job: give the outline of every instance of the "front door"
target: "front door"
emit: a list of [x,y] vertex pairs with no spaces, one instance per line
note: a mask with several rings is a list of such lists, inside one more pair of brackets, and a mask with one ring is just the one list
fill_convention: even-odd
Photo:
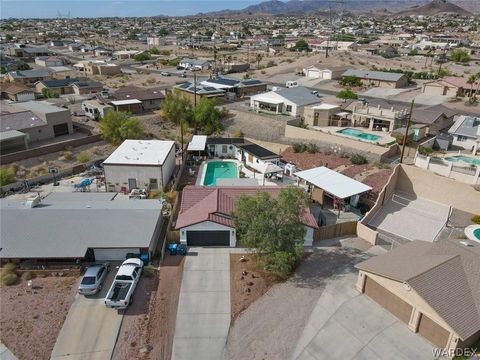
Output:
[[131,189],[135,189],[137,188],[137,184],[136,179],[132,178],[130,178],[129,180],[128,178],[129,191],[133,190]]

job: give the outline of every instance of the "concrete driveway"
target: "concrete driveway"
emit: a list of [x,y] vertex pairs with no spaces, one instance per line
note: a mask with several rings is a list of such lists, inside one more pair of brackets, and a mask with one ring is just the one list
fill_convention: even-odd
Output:
[[231,311],[230,298],[230,248],[211,248],[191,247],[185,260],[177,314],[172,356],[172,360],[213,360],[222,359],[230,324]]
[[104,283],[100,292],[93,296],[89,296],[77,295],[68,313],[65,321],[53,349],[51,359],[74,360],[86,359],[87,360],[110,360],[112,355],[122,321],[123,317],[123,313],[114,309],[107,308],[104,303],[104,299],[110,287],[117,270],[113,265]]
[[365,295],[358,293],[354,287],[357,277],[354,273],[335,276],[327,285],[310,316],[294,352],[293,358],[300,360],[345,359],[360,359],[379,360],[387,358],[404,359],[428,359],[433,358],[432,345],[421,337],[409,330],[406,325]]

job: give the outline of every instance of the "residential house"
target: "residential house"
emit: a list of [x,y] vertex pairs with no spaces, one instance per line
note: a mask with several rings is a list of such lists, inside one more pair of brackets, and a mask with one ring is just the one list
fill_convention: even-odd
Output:
[[305,124],[312,126],[319,126],[321,127],[334,125],[335,126],[343,126],[339,122],[342,117],[338,115],[346,115],[346,113],[342,112],[340,106],[323,103],[322,104],[313,106],[307,106],[304,108],[304,112],[303,116]]
[[174,89],[178,90],[193,102],[196,98],[197,103],[202,97],[213,98],[223,97],[225,94],[225,90],[215,88],[210,86],[206,86],[197,83],[196,85],[192,82],[186,82],[175,86]]
[[85,81],[79,80],[81,81],[73,82],[71,86],[75,95],[84,95],[98,93],[102,91],[103,89],[103,85],[101,82],[93,81]]
[[433,135],[437,135],[442,132],[446,132],[453,125],[454,121],[454,117],[458,112],[455,110],[448,108],[443,105],[433,105],[417,108],[413,112],[411,121],[415,124],[423,124],[428,126],[428,134]]
[[311,47],[313,51],[325,51],[328,49],[329,51],[333,50],[340,51],[355,51],[358,49],[358,45],[354,42],[346,41],[339,41],[325,40],[318,44],[312,43]]
[[351,76],[361,79],[364,85],[373,86],[383,87],[402,88],[408,86],[408,79],[405,74],[399,73],[394,73],[377,71],[349,69],[341,75],[342,77]]
[[113,192],[117,191],[124,192],[130,191],[134,189],[156,189],[163,190],[171,180],[176,165],[175,160],[175,141],[151,140],[126,140],[103,162],[105,176],[105,180],[107,191]]
[[454,125],[447,132],[453,135],[453,140],[452,145],[457,146],[469,151],[474,155],[480,152],[480,117],[461,115],[459,115],[454,118]]
[[237,156],[237,146],[245,144],[244,138],[226,138],[212,137],[208,137],[206,141],[206,149],[210,157],[220,157],[218,158],[227,157],[232,157],[232,158]]
[[399,127],[406,125],[408,112],[408,108],[399,109],[393,106],[384,109],[379,103],[376,107],[374,101],[373,103],[358,101],[353,101],[343,109],[351,112],[351,122],[352,126],[361,126],[367,128],[372,131],[381,131],[390,132]]
[[37,57],[42,56],[48,56],[50,52],[47,48],[41,47],[34,47],[26,46],[23,44],[15,44],[15,46],[6,48],[8,55],[28,60],[32,60]]
[[[157,248],[163,222],[161,214],[163,205],[157,200],[127,201],[119,200],[116,193],[94,192],[53,192],[42,195],[41,202],[34,198],[25,200],[8,197],[0,200],[0,235],[2,242],[1,260],[19,262],[25,259],[32,263],[38,262],[44,265],[49,262],[77,264],[84,261],[88,262],[123,261],[129,253],[139,255],[146,261],[153,256]],[[48,226],[53,220],[56,225]]]
[[320,68],[314,65],[312,65],[302,70],[304,74],[307,78],[312,79],[335,80],[341,79],[342,75],[348,68],[343,66],[337,67],[324,68]]
[[112,55],[113,55],[114,58],[119,59],[130,59],[136,57],[134,56],[140,53],[138,50],[120,50],[118,51],[114,51]]
[[461,240],[449,240],[430,242],[416,240],[396,248],[386,253],[373,257],[355,266],[359,271],[356,287],[359,292],[363,293],[393,314],[412,331],[427,339],[434,347],[451,351],[472,346],[480,338],[480,284],[476,270],[480,268],[480,244],[463,245]]
[[112,94],[110,98],[116,101],[133,100],[131,99],[139,100],[141,103],[139,110],[140,111],[156,110],[160,108],[161,102],[164,98],[164,95],[162,91],[158,89],[153,89],[143,88],[131,85],[119,89]]
[[247,166],[252,168],[257,171],[261,173],[265,173],[266,168],[268,164],[276,164],[281,160],[281,156],[257,144],[249,143],[243,144],[236,144],[237,152],[237,159],[243,162]]
[[14,71],[7,73],[7,78],[10,82],[14,82],[21,83],[28,86],[33,86],[39,81],[47,80],[52,78],[52,74],[50,70],[46,69],[39,70],[20,70]]
[[49,67],[62,66],[67,64],[67,63],[66,59],[60,57],[52,56],[41,56],[35,58],[35,64],[36,64],[43,67]]
[[36,83],[35,88],[38,93],[42,93],[43,90],[46,89],[56,92],[61,95],[68,94],[72,94],[81,95],[100,92],[103,88],[103,84],[99,82],[93,82],[85,81],[77,79],[72,79],[68,78],[66,79],[60,79],[48,80],[40,81]]
[[52,47],[63,47],[65,45],[63,41],[61,40],[51,40],[50,45]]
[[208,70],[211,66],[211,62],[206,60],[193,59],[189,58],[184,58],[180,60],[179,65],[185,69],[189,69],[195,71],[195,70],[199,70],[203,71]]
[[8,99],[15,102],[21,102],[35,100],[35,92],[30,88],[20,83],[5,83],[7,84],[2,84],[1,91],[2,98]]
[[250,107],[255,111],[259,111],[272,112],[278,114],[285,114],[293,116],[303,116],[304,108],[309,105],[318,104],[322,101],[318,96],[312,94],[310,90],[304,87],[293,87],[291,88],[281,88],[277,90],[252,96],[250,99]]
[[237,98],[249,97],[249,96],[265,92],[267,89],[267,84],[259,80],[252,79],[246,80],[240,80],[222,77],[215,78],[209,79],[201,82],[201,85],[208,87],[212,87],[216,89],[224,91],[226,96]]
[[17,138],[8,138],[8,140],[2,141],[2,148],[12,148],[17,146],[28,147],[30,143],[51,139],[58,136],[72,134],[73,128],[70,111],[67,109],[32,101],[1,106],[3,111],[0,115],[0,133],[16,131]]
[[[237,236],[232,213],[235,209],[236,201],[241,194],[249,196],[254,196],[257,192],[262,191],[267,192],[271,197],[277,197],[282,187],[273,186],[237,187],[219,187],[187,186],[183,189],[179,213],[174,227],[180,231],[180,242],[192,246],[224,246],[235,247],[237,243]],[[301,220],[306,230],[304,238],[304,246],[311,246],[313,241],[313,231],[318,227],[316,221],[308,208],[302,212]]]
[[479,80],[472,84],[467,83],[468,78],[449,76],[441,79],[436,80],[424,83],[422,87],[422,93],[429,95],[440,95],[452,97],[461,96],[468,96],[472,93],[477,91]]
[[106,56],[112,56],[113,52],[113,50],[103,47],[95,47],[93,50],[95,56],[99,57]]
[[89,75],[102,75],[111,76],[116,75],[121,73],[121,69],[120,66],[112,63],[108,63],[101,61],[96,61],[94,62],[88,62],[83,64],[83,68],[85,73]]

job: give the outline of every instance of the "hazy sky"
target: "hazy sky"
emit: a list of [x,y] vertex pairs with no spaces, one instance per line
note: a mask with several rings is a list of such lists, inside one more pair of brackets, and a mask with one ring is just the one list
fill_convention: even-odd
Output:
[[0,18],[4,19],[12,17],[21,18],[56,18],[58,10],[62,14],[67,14],[70,10],[71,17],[93,17],[116,16],[129,16],[180,15],[192,15],[201,12],[206,12],[227,9],[240,9],[253,4],[261,2],[261,0],[146,0],[115,1],[107,0],[58,0],[54,1],[32,0],[0,0]]

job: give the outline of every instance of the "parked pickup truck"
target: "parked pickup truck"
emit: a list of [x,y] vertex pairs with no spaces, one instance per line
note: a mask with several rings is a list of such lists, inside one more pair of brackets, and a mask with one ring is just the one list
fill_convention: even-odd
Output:
[[132,301],[134,291],[138,283],[143,267],[143,261],[137,258],[130,258],[125,260],[119,268],[114,280],[105,298],[105,306],[120,309],[125,309]]

